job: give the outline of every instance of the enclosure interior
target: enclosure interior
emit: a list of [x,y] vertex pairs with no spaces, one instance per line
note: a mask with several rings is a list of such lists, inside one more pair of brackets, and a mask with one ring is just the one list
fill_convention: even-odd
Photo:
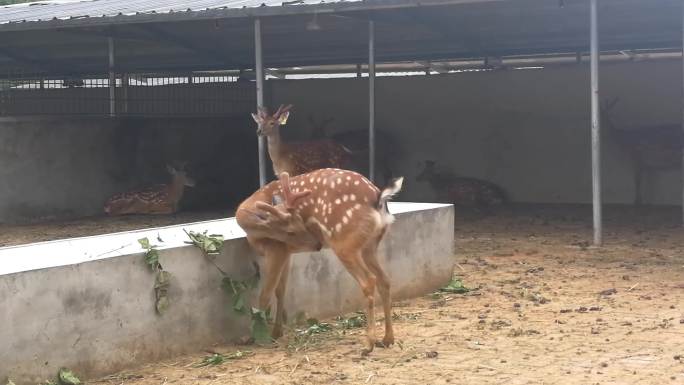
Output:
[[[21,30],[21,24],[0,24],[0,67],[5,75],[0,82],[0,175],[5,182],[0,190],[0,222],[4,230],[0,245],[121,230],[141,226],[229,216],[234,207],[258,186],[255,125],[249,115],[255,107],[253,18],[199,18],[195,21],[154,19],[134,24],[116,24],[116,16],[109,25],[37,23],[34,29]],[[407,177],[400,201],[439,201],[439,192],[416,178],[429,159],[448,173],[491,181],[501,186],[513,203],[586,204],[591,200],[588,38],[588,8],[586,2],[566,1],[564,6],[538,1],[502,1],[407,9],[344,12],[317,16],[322,29],[310,32],[306,27],[313,17],[306,13],[264,18],[264,58],[269,71],[265,102],[270,106],[291,102],[296,107],[282,132],[286,140],[311,139],[315,123],[329,119],[327,134],[368,129],[368,82],[364,65],[361,78],[289,80],[278,69],[309,65],[367,63],[368,17],[376,20],[377,58],[380,63],[415,61],[428,64],[427,75],[379,76],[376,82],[376,117],[380,154],[394,174]],[[636,1],[601,1],[602,50],[611,53],[618,49],[636,53],[633,60],[601,63],[601,95],[606,101],[619,97],[609,115],[612,125],[622,129],[681,124],[681,58],[653,59],[644,49],[672,52],[681,46],[681,2],[661,1],[652,13],[644,12]],[[102,219],[102,203],[114,193],[169,180],[164,165],[177,160],[187,161],[198,186],[188,189],[182,203],[183,212],[174,217]],[[635,194],[634,163],[629,151],[607,128],[603,133],[604,201],[609,204],[632,204]],[[644,203],[658,205],[680,204],[680,164],[646,171],[642,188]],[[434,70],[428,61],[473,60],[555,54],[581,55],[575,63],[507,66],[477,65],[476,71]],[[114,37],[116,85],[115,117],[109,117],[108,36]],[[638,33],[632,32],[638,19]]]

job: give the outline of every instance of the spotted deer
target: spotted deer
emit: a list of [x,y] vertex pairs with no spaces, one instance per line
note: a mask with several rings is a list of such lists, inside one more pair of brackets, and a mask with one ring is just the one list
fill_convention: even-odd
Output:
[[281,140],[280,127],[286,125],[292,105],[285,106],[281,105],[275,113],[271,116],[266,108],[259,108],[258,113],[252,113],[252,117],[258,126],[257,135],[267,137],[268,152],[276,175],[285,172],[293,176],[323,168],[346,168],[350,161],[351,152],[343,146],[331,140],[321,140],[294,142],[286,143]]
[[177,212],[179,207],[179,203],[183,196],[185,187],[194,187],[195,181],[187,175],[183,165],[177,169],[171,166],[167,166],[168,171],[172,177],[171,183],[152,186],[144,189],[127,192],[114,195],[105,203],[104,208],[105,213],[112,216],[130,214],[172,214]]
[[417,181],[424,181],[428,182],[438,196],[438,200],[445,202],[452,203],[459,206],[467,206],[479,208],[498,205],[505,203],[506,199],[504,190],[500,187],[490,182],[481,180],[475,178],[459,177],[447,171],[437,169],[435,161],[427,160],[423,169],[416,178]]
[[628,155],[633,165],[633,177],[635,189],[634,205],[639,205],[643,204],[643,180],[646,175],[659,170],[669,170],[681,167],[682,155],[682,147],[684,140],[680,123],[643,126],[628,128],[617,128],[611,113],[619,99],[614,97],[613,99],[604,101],[601,106],[602,117],[607,127],[607,132]]
[[274,291],[277,301],[276,316],[272,335],[275,339],[282,335],[283,309],[283,297],[286,289],[291,255],[293,251],[330,247],[347,270],[359,284],[367,302],[367,333],[366,344],[362,353],[370,353],[375,345],[375,330],[374,295],[377,288],[383,303],[385,327],[385,334],[382,342],[385,347],[394,344],[391,307],[390,281],[377,260],[377,247],[394,219],[387,209],[387,201],[401,189],[403,178],[394,179],[387,188],[380,190],[361,174],[351,171],[327,168],[291,177],[286,173],[281,173],[279,181],[274,181],[261,188],[240,205],[236,213],[236,220],[246,233],[248,241],[264,258],[261,275],[265,278],[259,297],[259,309],[266,310]]

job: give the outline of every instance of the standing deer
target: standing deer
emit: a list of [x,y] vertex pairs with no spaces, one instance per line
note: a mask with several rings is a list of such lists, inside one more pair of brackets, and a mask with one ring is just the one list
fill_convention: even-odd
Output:
[[130,214],[173,214],[177,212],[179,207],[179,203],[183,196],[185,187],[194,187],[195,181],[188,176],[183,164],[177,169],[171,166],[167,166],[167,170],[172,176],[172,180],[170,184],[164,184],[152,186],[144,189],[122,193],[113,196],[105,203],[104,208],[105,213],[112,216]]
[[[387,201],[401,189],[403,178],[398,178],[382,191],[361,175],[352,171],[336,169],[322,169],[290,178],[287,173],[281,173],[279,181],[273,181],[257,191],[240,205],[236,213],[236,220],[247,234],[248,242],[265,257],[263,269],[265,280],[259,296],[259,309],[266,310],[274,291],[277,299],[276,319],[272,334],[273,338],[282,336],[283,308],[283,297],[286,290],[291,253],[297,249],[315,249],[323,245],[331,248],[348,271],[358,283],[367,301],[367,343],[362,353],[366,354],[372,351],[376,341],[375,332],[374,298],[376,285],[382,300],[385,323],[385,333],[382,343],[387,347],[394,343],[391,307],[390,282],[377,260],[378,245],[394,219],[387,209]],[[279,199],[283,196],[284,203],[275,204]]]
[[273,166],[274,171],[277,176],[284,171],[293,176],[323,168],[346,168],[350,160],[350,151],[343,146],[331,140],[320,140],[285,143],[281,140],[280,129],[287,122],[291,105],[285,106],[281,105],[273,115],[269,115],[267,108],[259,108],[258,112],[251,115],[258,126],[257,135],[267,137],[268,150]]
[[[311,129],[311,139],[315,140],[328,139],[340,144],[350,151],[351,157],[350,164],[352,169],[361,172],[368,172],[370,151],[369,144],[369,133],[367,129],[358,129],[331,134],[326,128],[334,119],[328,118],[318,122],[310,115],[308,118]],[[376,170],[381,181],[388,182],[392,177],[392,171],[390,165],[390,159],[397,159],[397,151],[398,147],[390,134],[380,130],[376,130]]]
[[502,188],[490,182],[472,178],[458,177],[448,172],[437,170],[435,161],[427,160],[423,169],[416,178],[417,181],[427,181],[438,195],[439,200],[463,206],[468,206],[483,207],[497,205],[504,203],[506,199],[505,193]]
[[683,138],[681,124],[679,123],[637,127],[628,129],[618,129],[611,116],[611,111],[619,100],[617,97],[609,101],[604,101],[601,107],[603,118],[606,123],[609,134],[613,136],[619,146],[625,150],[632,161],[635,190],[634,205],[641,205],[643,201],[643,190],[642,186],[644,176],[647,172],[652,171],[675,169],[681,167]]

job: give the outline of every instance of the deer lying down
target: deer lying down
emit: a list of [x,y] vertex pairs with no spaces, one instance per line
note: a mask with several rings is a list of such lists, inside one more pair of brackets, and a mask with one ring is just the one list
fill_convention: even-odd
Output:
[[[374,329],[375,324],[374,301],[376,285],[382,300],[385,319],[385,335],[382,342],[385,347],[394,344],[391,307],[390,282],[377,260],[377,247],[394,218],[387,210],[387,201],[401,189],[403,178],[397,179],[381,191],[364,177],[356,172],[338,169],[322,169],[290,178],[287,173],[282,173],[279,181],[272,182],[256,192],[239,206],[236,215],[236,220],[247,234],[248,242],[265,257],[261,272],[265,280],[259,298],[259,308],[265,310],[269,305],[270,299],[275,290],[277,302],[275,323],[272,334],[273,338],[282,336],[283,308],[283,297],[286,290],[291,252],[298,250],[315,250],[323,245],[331,248],[345,267],[358,283],[367,301],[367,343],[362,353],[366,354],[372,351],[376,341]],[[279,204],[280,196],[284,202]]]
[[268,151],[276,176],[285,171],[292,176],[324,168],[347,168],[351,160],[351,152],[343,146],[331,140],[320,140],[284,143],[281,139],[280,126],[286,125],[292,105],[285,106],[281,105],[277,111],[271,116],[265,108],[260,108],[257,114],[252,114],[254,121],[258,124],[257,135],[267,137]]
[[112,216],[130,214],[172,214],[177,212],[179,203],[183,195],[186,186],[193,187],[195,184],[194,180],[187,176],[187,172],[181,167],[178,169],[167,165],[167,170],[172,176],[172,182],[169,184],[155,185],[144,189],[117,194],[112,197],[105,203],[104,208],[105,213]]

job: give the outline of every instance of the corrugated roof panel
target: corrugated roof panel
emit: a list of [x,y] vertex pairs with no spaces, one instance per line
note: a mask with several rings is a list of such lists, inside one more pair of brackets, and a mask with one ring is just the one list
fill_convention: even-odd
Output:
[[[291,2],[280,0],[52,0],[46,1],[11,5],[0,7],[0,24],[28,21],[43,21],[47,20],[92,17],[108,17],[120,15],[134,15],[138,13],[163,13],[193,11],[200,11],[211,9],[234,8],[234,9],[267,6],[283,6]],[[300,0],[295,4],[319,4],[322,0]]]

